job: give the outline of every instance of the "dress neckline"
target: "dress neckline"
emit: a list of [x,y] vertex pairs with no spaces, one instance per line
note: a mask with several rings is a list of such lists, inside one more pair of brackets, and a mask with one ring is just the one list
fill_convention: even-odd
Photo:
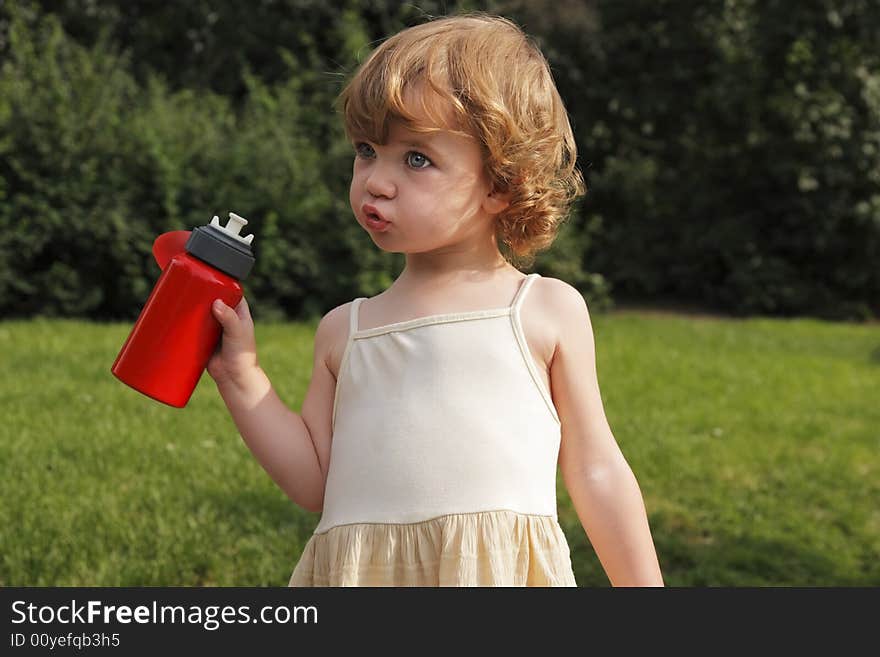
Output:
[[537,272],[527,275],[522,279],[512,302],[507,306],[497,308],[434,314],[391,323],[365,329],[355,328],[359,313],[359,307],[366,297],[360,297],[354,301],[352,309],[350,338],[361,338],[436,324],[505,316],[510,314],[526,291],[529,280],[538,277]]
[[501,308],[429,315],[412,319],[383,325],[366,329],[359,329],[352,334],[352,338],[362,338],[392,332],[406,330],[429,325],[503,316],[510,314],[511,307],[503,307]]

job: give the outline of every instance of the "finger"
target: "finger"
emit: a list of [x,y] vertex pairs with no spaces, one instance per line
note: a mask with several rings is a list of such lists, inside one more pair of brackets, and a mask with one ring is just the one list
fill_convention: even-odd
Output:
[[251,319],[251,313],[250,315],[249,305],[245,297],[242,297],[240,302],[236,307],[235,311],[237,316],[242,320],[247,320]]
[[212,305],[212,311],[215,317],[220,323],[223,328],[224,332],[229,332],[234,331],[237,327],[238,319],[235,311],[221,300],[217,298]]

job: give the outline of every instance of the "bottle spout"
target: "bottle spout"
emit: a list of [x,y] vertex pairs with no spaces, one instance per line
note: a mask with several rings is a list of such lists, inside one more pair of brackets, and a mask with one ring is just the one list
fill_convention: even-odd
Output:
[[221,226],[219,217],[215,215],[211,221],[210,225],[222,231],[228,235],[248,245],[252,243],[254,235],[242,236],[240,234],[241,229],[249,223],[246,219],[234,213],[230,212],[228,221],[226,226]]

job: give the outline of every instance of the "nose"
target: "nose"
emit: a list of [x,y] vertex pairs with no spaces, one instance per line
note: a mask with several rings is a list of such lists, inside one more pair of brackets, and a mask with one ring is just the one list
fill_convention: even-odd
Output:
[[393,198],[396,194],[396,184],[390,167],[378,160],[372,163],[366,176],[365,185],[366,190],[372,197],[378,197]]

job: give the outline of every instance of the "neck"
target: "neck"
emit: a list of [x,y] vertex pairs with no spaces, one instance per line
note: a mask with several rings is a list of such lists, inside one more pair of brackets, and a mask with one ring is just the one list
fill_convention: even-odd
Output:
[[485,280],[513,268],[504,258],[499,250],[493,234],[491,241],[480,243],[462,243],[423,253],[410,253],[406,255],[406,266],[395,283],[395,287],[405,288],[420,287],[429,284]]

